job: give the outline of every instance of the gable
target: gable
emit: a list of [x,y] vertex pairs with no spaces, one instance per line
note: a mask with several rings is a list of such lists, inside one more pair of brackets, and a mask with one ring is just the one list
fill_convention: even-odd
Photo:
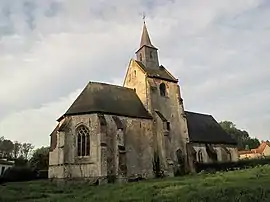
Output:
[[191,142],[203,143],[224,144],[237,144],[236,140],[233,139],[230,135],[226,133],[214,118],[210,115],[202,114],[191,112],[185,111],[187,122],[189,137]]
[[139,98],[133,89],[103,83],[89,82],[88,84],[74,102],[64,115],[64,116],[73,115],[87,114],[96,113],[101,113],[108,114],[138,118],[142,118],[151,119],[152,117],[144,107]]
[[124,81],[124,85],[125,87],[135,82],[141,82],[145,80],[146,73],[145,75],[145,73],[135,61],[134,59],[131,59],[129,64],[128,67],[125,77]]

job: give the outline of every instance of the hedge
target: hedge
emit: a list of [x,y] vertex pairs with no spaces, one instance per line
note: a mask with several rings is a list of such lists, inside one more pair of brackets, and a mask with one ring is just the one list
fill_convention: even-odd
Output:
[[8,168],[1,177],[0,180],[1,183],[7,182],[11,182],[28,181],[37,179],[37,173],[33,170],[30,168],[25,166],[23,167],[15,167]]
[[195,166],[196,172],[207,171],[211,172],[220,171],[226,171],[240,169],[252,168],[259,165],[265,165],[270,164],[270,158],[262,158],[260,159],[256,159],[240,160],[236,162],[225,162],[203,163],[195,163]]

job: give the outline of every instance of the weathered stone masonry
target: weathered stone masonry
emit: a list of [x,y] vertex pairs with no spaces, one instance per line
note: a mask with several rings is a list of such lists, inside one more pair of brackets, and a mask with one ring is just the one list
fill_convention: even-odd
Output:
[[51,134],[51,147],[49,157],[49,179],[85,179],[95,182],[105,182],[113,180],[122,181],[131,178],[150,178],[154,176],[153,169],[154,154],[158,154],[164,175],[174,176],[179,171],[193,171],[193,163],[197,161],[205,163],[216,161],[238,161],[236,143],[219,125],[211,115],[201,114],[184,110],[184,105],[177,79],[158,61],[158,49],[152,45],[145,23],[144,23],[140,46],[136,54],[136,59],[131,59],[126,74],[123,86],[119,86],[94,82],[89,82],[78,97],[62,117],[58,118],[58,124]]

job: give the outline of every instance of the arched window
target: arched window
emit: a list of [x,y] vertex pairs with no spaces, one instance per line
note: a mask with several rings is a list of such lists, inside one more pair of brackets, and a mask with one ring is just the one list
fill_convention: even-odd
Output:
[[166,87],[164,83],[161,83],[159,87],[160,91],[160,95],[162,96],[166,96]]
[[142,54],[140,52],[139,56],[141,62],[142,60]]
[[203,154],[201,150],[198,152],[198,162],[202,163],[203,161]]
[[90,154],[90,136],[88,128],[84,126],[79,126],[77,129],[77,155],[80,156],[89,156]]
[[134,70],[134,77],[136,77],[136,70]]

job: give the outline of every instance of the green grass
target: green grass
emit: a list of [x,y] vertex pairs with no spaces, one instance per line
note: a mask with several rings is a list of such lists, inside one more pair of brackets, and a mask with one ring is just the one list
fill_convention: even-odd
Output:
[[231,202],[235,201],[246,202],[254,202],[258,201],[263,202],[270,201],[270,166],[261,166],[254,168],[245,170],[233,171],[224,173],[208,174],[200,174],[192,176],[151,180],[141,182],[122,184],[112,184],[96,186],[90,186],[85,184],[67,185],[59,185],[46,181],[38,181],[14,183],[8,183],[4,186],[0,185],[0,201],[6,201],[10,202],[14,201],[33,201],[37,202],[46,201],[61,201],[65,202],[74,201],[96,201],[100,202],[104,201],[108,202],[119,201],[131,202],[138,201],[169,201],[212,202]]

